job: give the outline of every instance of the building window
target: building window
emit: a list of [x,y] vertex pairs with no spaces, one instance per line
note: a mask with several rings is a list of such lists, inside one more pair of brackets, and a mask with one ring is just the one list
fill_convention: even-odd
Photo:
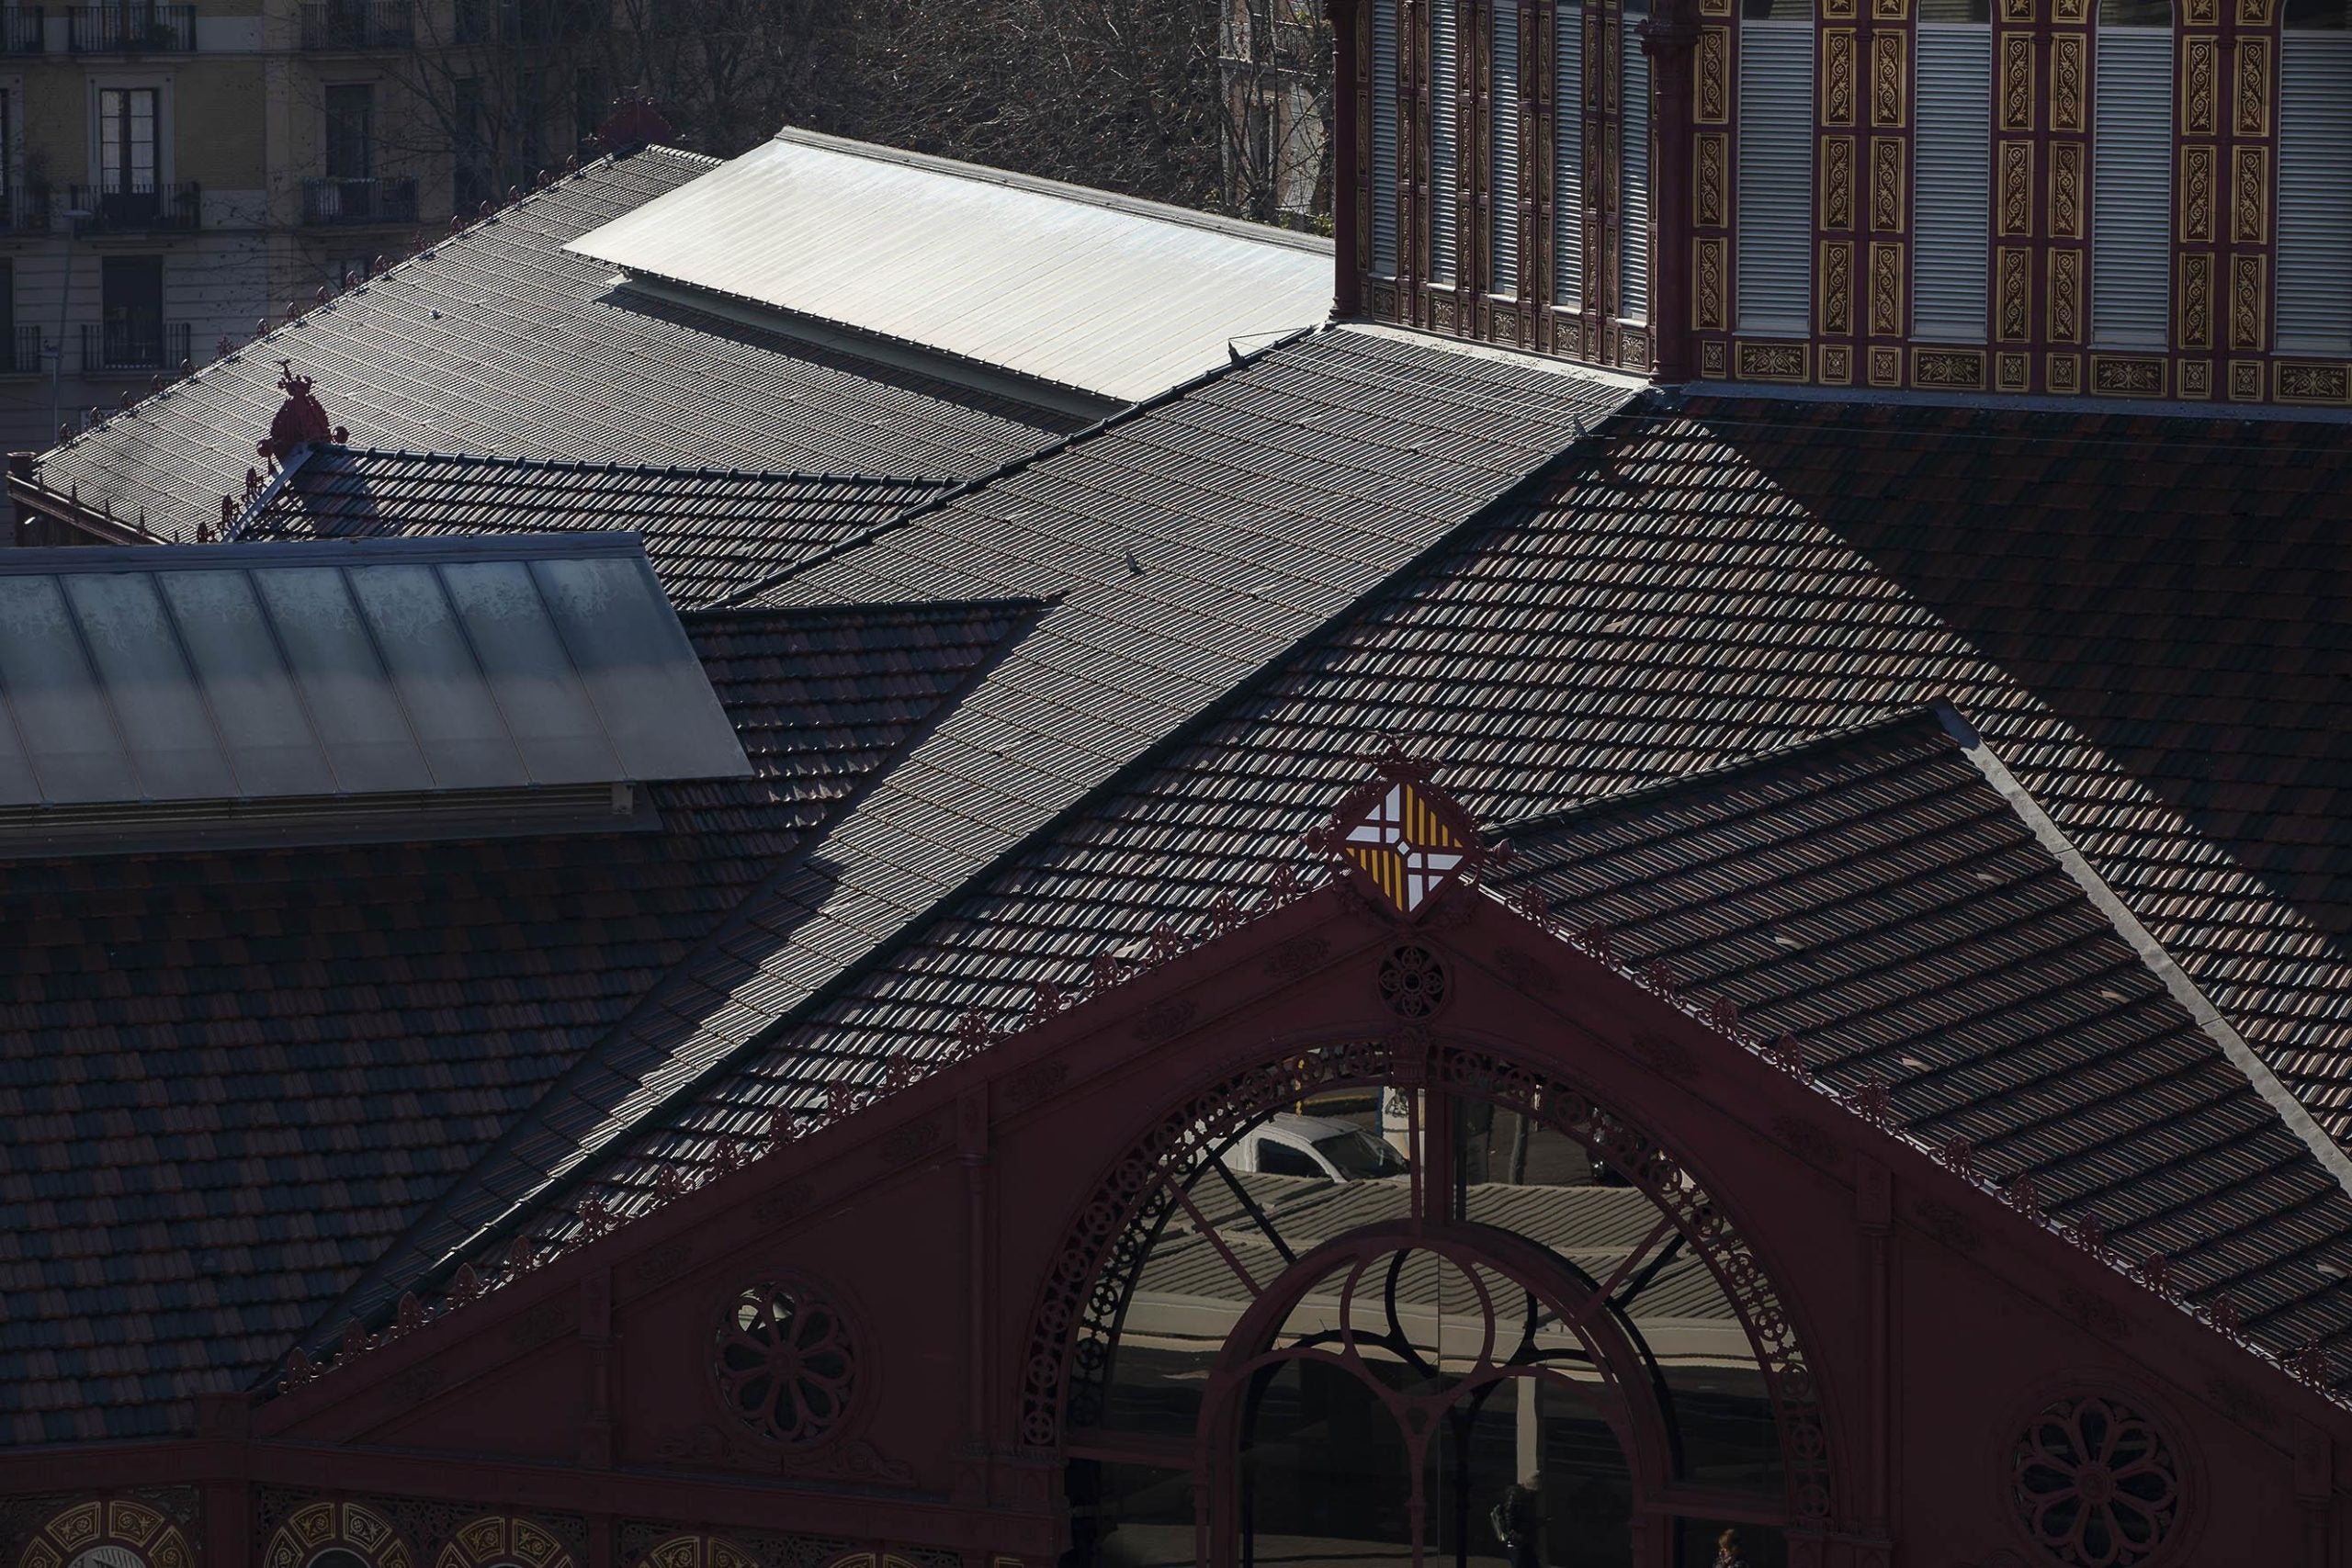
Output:
[[1917,117],[1913,147],[1914,168],[1913,334],[1928,341],[1983,342],[1988,332],[1992,161],[1991,147],[1993,48],[1989,0],[1923,0],[1917,35]]
[[373,129],[374,86],[363,84],[329,85],[325,89],[325,173],[329,178],[358,180],[373,175]]
[[1811,0],[1744,0],[1738,59],[1738,140],[1736,265],[1737,326],[1741,331],[1801,335],[1810,330],[1813,231],[1812,173],[1814,162],[1814,34]]
[[1650,310],[1650,237],[1651,88],[1649,62],[1639,36],[1639,28],[1649,17],[1649,0],[1625,0],[1620,41],[1621,69],[1619,288],[1619,316],[1626,320],[1647,321]]
[[154,367],[163,364],[163,261],[160,256],[104,256],[101,266],[101,367],[110,369]]
[[1579,0],[1564,0],[1555,6],[1554,45],[1554,300],[1573,310],[1583,307],[1584,248],[1584,8]]
[[2094,63],[2091,273],[2092,342],[2104,346],[2161,349],[2169,342],[2174,81],[2170,0],[2100,0]]
[[1397,0],[1376,0],[1373,12],[1372,82],[1371,86],[1372,129],[1371,178],[1368,197],[1371,204],[1372,270],[1380,276],[1394,276],[1397,270],[1397,215],[1398,73],[1399,66]]
[[99,156],[101,194],[108,196],[153,195],[159,175],[159,144],[158,90],[153,88],[109,88],[99,91]]
[[[1155,1173],[1170,1188],[1202,1196],[1181,1216],[1139,1204],[1102,1277],[1084,1329],[1084,1366],[1066,1402],[1073,1448],[1125,1446],[1204,1459],[1199,1470],[1079,1461],[1068,1472],[1074,1565],[1192,1559],[1194,1496],[1208,1494],[1209,1561],[1249,1562],[1521,1562],[1615,1568],[1664,1561],[1677,1533],[1711,1552],[1722,1529],[1702,1506],[1654,1504],[1670,1486],[1735,1506],[1749,1562],[1784,1562],[1792,1467],[1819,1461],[1784,1450],[1778,1376],[1750,1329],[1776,1311],[1777,1292],[1758,1272],[1753,1295],[1719,1274],[1731,1223],[1668,1151],[1571,1093],[1547,1086],[1508,1104],[1424,1084],[1336,1089],[1250,1118],[1238,1107],[1185,1111],[1188,1126],[1212,1128]],[[1792,1362],[1803,1365],[1793,1335],[1775,1328]],[[1724,1232],[1702,1235],[1687,1217],[1698,1213]]]
[[2284,11],[2279,100],[2277,296],[2277,346],[2285,352],[2352,354],[2352,30],[2347,30],[2347,0],[2288,0]]
[[1491,11],[1489,106],[1491,291],[1514,298],[1520,290],[1521,123],[1521,12],[1515,5],[1496,5]]
[[1456,197],[1459,144],[1458,127],[1458,17],[1455,0],[1436,0],[1430,6],[1429,116],[1430,157],[1430,271],[1433,281],[1452,284],[1456,274],[1458,206]]

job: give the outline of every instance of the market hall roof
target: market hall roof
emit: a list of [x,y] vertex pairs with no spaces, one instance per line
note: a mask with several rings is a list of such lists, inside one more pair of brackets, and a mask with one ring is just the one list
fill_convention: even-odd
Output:
[[683,609],[710,604],[798,559],[883,525],[948,489],[950,480],[564,462],[321,446],[306,448],[237,530],[236,537],[251,540],[464,536],[490,531],[637,531],[673,604]]
[[[756,923],[791,935],[774,942],[710,1026],[684,1036],[617,1036],[554,1090],[352,1295],[391,1294],[660,1106],[670,1087],[691,1082],[870,959],[896,965],[892,947],[1023,850],[1053,851],[1062,814],[1148,758],[1201,713],[1226,703],[1370,593],[1422,570],[1433,549],[1530,483],[1639,393],[1635,384],[1550,361],[1420,341],[1384,330],[1330,329],[1277,347],[903,521],[780,585],[803,602],[978,592],[1055,599],[1036,628],[864,801],[824,848],[833,876],[821,886],[780,885]],[[1065,932],[1036,931],[1036,963],[1050,964]],[[866,1041],[853,1032],[841,1070],[862,1075]],[[1205,864],[1188,873],[1187,887],[1205,886],[1221,870]]]
[[247,1382],[589,1045],[630,1014],[660,979],[722,937],[729,916],[1035,621],[1035,604],[938,604],[687,614],[684,629],[753,766],[751,777],[650,785],[658,832],[10,862],[0,880],[0,1115],[10,1134],[0,1152],[0,1445],[188,1431],[196,1398]]
[[[1748,455],[1761,411],[1828,444],[1849,416],[1816,404],[1630,409],[1470,525],[1437,534],[1409,570],[1328,617],[1240,686],[1159,729],[1135,763],[1073,791],[1077,747],[1152,713],[1060,648],[1049,614],[1027,660],[1009,660],[829,844],[845,880],[772,967],[785,983],[776,1021],[739,1050],[704,1040],[640,1092],[616,1074],[582,1100],[558,1093],[533,1117],[560,1148],[539,1171],[500,1156],[470,1174],[440,1219],[403,1243],[350,1304],[374,1311],[505,1211],[560,1235],[580,1196],[594,1190],[627,1213],[665,1167],[706,1161],[722,1138],[760,1137],[776,1108],[819,1105],[835,1083],[879,1084],[893,1055],[936,1056],[968,1010],[1008,1023],[1026,1011],[1037,980],[1080,986],[1101,953],[1144,942],[1159,923],[1200,921],[1217,897],[1253,897],[1361,770],[1357,760],[1380,734],[1408,736],[1486,821],[1508,823],[1740,761],[1950,696],[2091,866],[2335,1137],[2346,1128],[2340,1059],[2352,989],[2338,946],[2091,739],[2109,687],[2040,690],[1987,659],[1967,620],[1945,620]],[[999,483],[788,579],[775,594],[812,598],[1025,590],[1119,562],[1137,524],[1193,491],[1136,446],[1234,457],[1234,445],[1156,420]],[[2081,519],[2186,440],[2203,444],[2185,485],[2208,497],[2264,490],[2279,463],[2276,437],[2223,424],[2105,415],[2081,422],[1939,412],[1916,415],[1942,477],[1913,503],[1961,523],[1973,488],[2032,463],[2064,516]],[[1182,423],[1225,429],[1287,381],[1304,390],[1317,355],[1384,339],[1340,330],[1222,378]],[[1249,582],[1290,547],[1240,521],[1177,558]],[[2319,572],[2341,571],[2344,532],[2317,509],[2278,520],[2278,544]],[[2020,592],[2022,638],[2080,636],[2081,618]],[[1993,570],[1965,526],[1912,539]],[[2270,742],[2287,751],[2331,743],[2292,726]],[[2145,517],[2144,561],[2175,549]],[[1121,625],[1146,608],[1097,592]],[[2245,1215],[2247,1226],[2297,1224],[2277,1211]],[[978,868],[959,877],[923,873],[933,861]],[[2260,583],[2247,581],[2239,611],[2256,614]],[[1147,586],[1162,551],[1137,549]],[[1323,462],[1283,471],[1330,482]],[[2342,821],[2340,786],[2317,815]]]
[[612,268],[563,250],[567,242],[710,172],[715,161],[658,146],[596,162],[393,265],[384,273],[43,456],[40,480],[50,491],[184,536],[218,521],[220,497],[242,495],[256,444],[282,402],[277,360],[291,359],[334,421],[362,445],[571,461],[964,479],[989,472],[1084,422],[708,312],[611,288]]
[[439,807],[462,801],[469,832],[493,831],[479,814],[524,812],[548,793],[590,785],[592,812],[611,818],[616,784],[745,776],[750,764],[633,536],[368,541],[358,546],[90,547],[0,552],[0,854],[21,853],[55,832],[185,835],[201,827],[208,801],[226,826],[257,824],[256,803],[310,799],[334,821],[340,802],[354,829],[372,836],[420,825]]
[[1227,361],[1232,339],[1264,339],[1322,321],[1331,310],[1333,256],[1329,240],[1044,179],[789,129],[718,170],[571,242],[567,249],[644,279],[808,321],[1124,405],[1153,396]]

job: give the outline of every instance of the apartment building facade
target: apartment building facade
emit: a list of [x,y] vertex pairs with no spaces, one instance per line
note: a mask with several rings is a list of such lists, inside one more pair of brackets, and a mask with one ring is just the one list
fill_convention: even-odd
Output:
[[[35,449],[215,355],[382,256],[397,255],[531,172],[530,157],[560,161],[578,131],[569,68],[554,101],[535,53],[569,17],[496,0],[201,0],[197,4],[9,5],[0,10],[0,434],[10,450]],[[511,132],[518,104],[540,135]]]

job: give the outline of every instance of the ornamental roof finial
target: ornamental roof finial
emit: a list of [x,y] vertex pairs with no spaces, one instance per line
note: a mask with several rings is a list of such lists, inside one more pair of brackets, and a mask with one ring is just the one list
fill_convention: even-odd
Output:
[[281,375],[277,384],[288,396],[272,421],[268,435],[256,448],[258,455],[280,465],[299,446],[310,443],[343,440],[344,432],[332,425],[312,391],[313,378],[293,373],[289,359],[280,359]]

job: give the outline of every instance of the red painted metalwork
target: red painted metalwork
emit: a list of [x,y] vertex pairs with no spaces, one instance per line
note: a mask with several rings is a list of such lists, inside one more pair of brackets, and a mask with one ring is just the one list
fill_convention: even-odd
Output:
[[[1139,1219],[1184,1210],[1181,1179],[1226,1134],[1324,1086],[1386,1083],[1503,1106],[1568,1136],[1640,1188],[1662,1220],[1639,1257],[1680,1235],[1723,1292],[1770,1384],[1788,1495],[1739,1517],[1788,1526],[1791,1561],[1811,1568],[1878,1568],[1902,1549],[1978,1564],[2025,1547],[2015,1465],[2022,1422],[2063,1399],[2159,1416],[2165,1445],[2187,1499],[2162,1547],[2132,1568],[2224,1560],[2334,1568],[2304,1552],[2337,1508],[2336,1455],[2352,1455],[2352,1412],[2237,1341],[2228,1302],[2194,1317],[2143,1253],[2098,1255],[2051,1228],[2028,1184],[1997,1194],[1964,1140],[1917,1144],[1812,1078],[1797,1042],[1765,1040],[1687,981],[1623,971],[1604,931],[1566,935],[1548,908],[1459,886],[1409,925],[1335,887],[1308,893],[1295,873],[1240,925],[1221,914],[1198,942],[1170,929],[1147,963],[1113,964],[1017,1034],[967,1020],[946,1066],[844,1111],[746,1140],[711,1178],[593,1239],[459,1274],[446,1296],[345,1334],[329,1377],[295,1356],[273,1397],[222,1401],[191,1438],[0,1454],[0,1495],[97,1498],[135,1487],[198,1489],[206,1568],[276,1538],[257,1500],[285,1494],[381,1551],[373,1519],[503,1517],[578,1531],[581,1568],[709,1561],[718,1542],[764,1568],[864,1554],[1044,1563],[1059,1550],[1062,1471],[1146,1243]],[[742,1430],[712,1390],[713,1310],[785,1269],[856,1292],[854,1433],[793,1445]],[[1515,1239],[1449,1219],[1450,1120],[1428,1117],[1409,1200],[1419,1229],[1337,1236],[1335,1258],[1374,1258],[1403,1240],[1487,1259],[1575,1315],[1583,1287]],[[1176,1450],[1112,1433],[1093,1450],[1223,1480],[1232,1391],[1256,1355],[1260,1321],[1306,1276],[1288,1267],[1250,1276],[1268,1287],[1248,1331],[1230,1335],[1206,1421]],[[1424,1018],[1404,1021],[1382,1000],[1381,969],[1409,943],[1444,980]],[[1645,1496],[1645,1568],[1664,1568],[1671,1515],[1706,1516],[1671,1488]],[[394,1524],[410,1562],[436,1562],[452,1537]],[[1630,1395],[1617,1415],[1629,1453],[1655,1451]],[[2103,1494],[2080,1436],[2066,1487]],[[2290,1371],[2324,1378],[2317,1353]]]

